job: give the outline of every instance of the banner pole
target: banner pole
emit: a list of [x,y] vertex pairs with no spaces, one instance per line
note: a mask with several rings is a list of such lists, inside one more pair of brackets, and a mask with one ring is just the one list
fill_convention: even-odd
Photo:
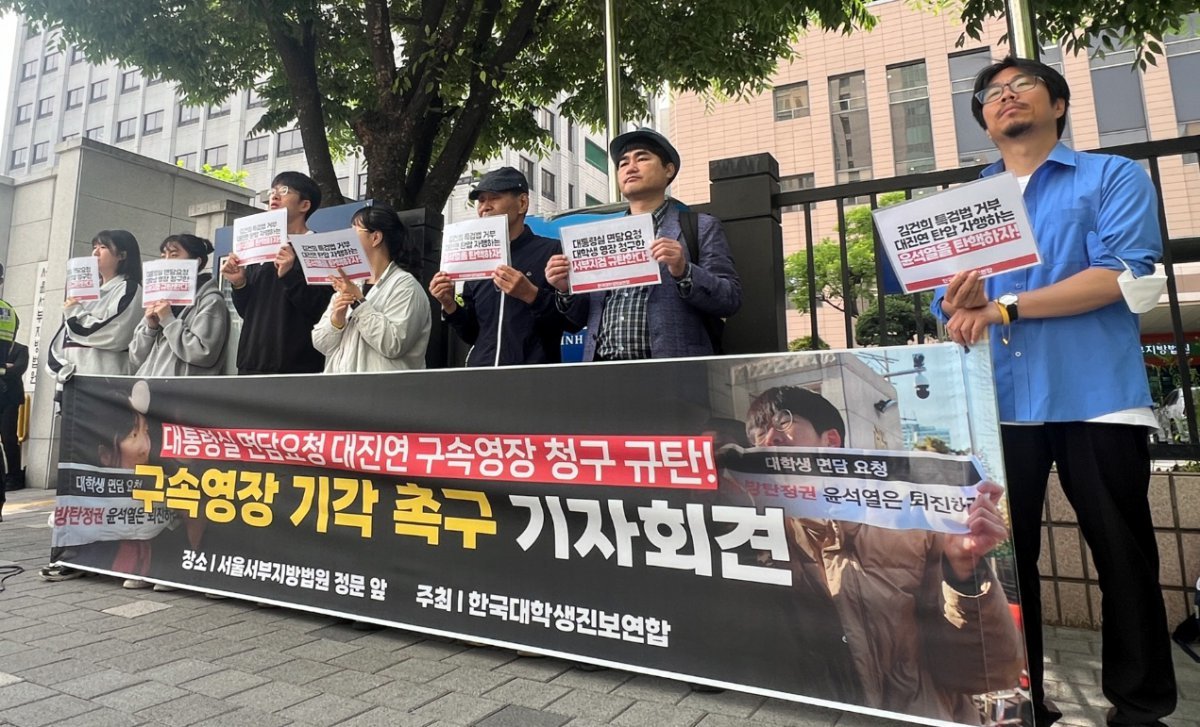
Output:
[[500,358],[502,343],[503,320],[506,294],[501,290],[500,295],[499,317],[498,315],[496,338],[496,350],[494,364],[495,368],[500,366]]

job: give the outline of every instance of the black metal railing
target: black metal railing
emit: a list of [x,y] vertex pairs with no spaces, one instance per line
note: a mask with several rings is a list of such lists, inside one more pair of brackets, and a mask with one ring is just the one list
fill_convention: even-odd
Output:
[[[1167,274],[1167,297],[1178,378],[1186,414],[1186,436],[1183,441],[1160,441],[1151,445],[1153,458],[1200,460],[1200,433],[1197,426],[1196,402],[1192,392],[1193,379],[1188,358],[1189,351],[1181,311],[1175,265],[1200,261],[1200,237],[1170,238],[1162,187],[1159,159],[1200,153],[1200,134],[1178,138],[1109,147],[1097,151],[1124,156],[1144,163],[1158,193],[1158,220],[1164,243],[1163,263]],[[808,309],[812,347],[819,345],[818,292],[815,267],[813,221],[815,207],[822,203],[835,202],[838,224],[837,241],[841,249],[841,282],[843,291],[850,291],[850,268],[847,252],[846,208],[849,200],[866,197],[872,209],[877,209],[880,195],[902,191],[910,199],[914,191],[933,188],[942,189],[976,179],[985,165],[863,181],[820,188],[777,193],[773,198],[773,206],[778,210],[789,207],[804,213],[804,249],[807,255]],[[917,342],[924,342],[923,301],[919,295],[885,295],[882,291],[884,257],[879,246],[878,232],[874,230],[876,289],[875,294],[881,342],[902,343],[886,340],[888,303],[913,306]],[[851,305],[844,305],[843,314],[847,346],[855,346],[854,317]]]

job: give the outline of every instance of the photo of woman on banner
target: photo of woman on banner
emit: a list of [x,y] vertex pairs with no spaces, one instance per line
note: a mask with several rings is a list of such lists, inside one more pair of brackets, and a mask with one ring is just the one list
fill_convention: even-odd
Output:
[[326,357],[324,372],[329,373],[376,372],[425,368],[425,355],[432,324],[430,306],[424,289],[414,276],[420,265],[419,253],[409,241],[407,232],[397,213],[387,205],[373,204],[359,209],[352,218],[352,224],[366,253],[372,275],[363,288],[340,272],[330,278],[335,292],[325,313],[312,329],[312,345]]
[[[828,673],[857,683],[831,686],[838,699],[857,692],[863,706],[967,724],[981,723],[980,712],[972,697],[1016,688],[1024,662],[1024,652],[1005,592],[984,557],[1010,535],[998,505],[1004,490],[986,479],[977,485],[977,494],[966,515],[966,534],[954,534],[911,528],[786,515],[796,614],[792,628],[807,634],[833,634],[841,638],[822,640]],[[812,448],[842,449],[846,444],[846,425],[842,413],[821,395],[800,386],[775,386],[759,394],[749,405],[745,426],[751,445],[782,455],[806,453]],[[785,475],[794,484],[812,483],[817,476],[798,473]]]

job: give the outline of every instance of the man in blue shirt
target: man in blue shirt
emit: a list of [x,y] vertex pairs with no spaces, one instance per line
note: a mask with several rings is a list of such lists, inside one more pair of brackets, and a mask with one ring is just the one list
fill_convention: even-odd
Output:
[[1139,165],[1121,157],[1075,152],[1060,143],[1069,103],[1069,88],[1060,73],[1042,63],[1010,57],[983,70],[975,79],[972,112],[1001,152],[1001,160],[984,171],[985,176],[1008,171],[1018,177],[1042,258],[1041,265],[981,280],[976,273],[959,274],[936,296],[932,307],[956,342],[973,345],[989,331],[1002,431],[1035,716],[1039,725],[1051,724],[1062,715],[1044,696],[1039,573],[1040,525],[1048,474],[1053,463],[1091,551],[1102,589],[1103,691],[1114,707],[1108,713],[1109,725],[1156,725],[1176,707],[1176,691],[1165,612],[1158,579],[1159,561],[1147,496],[1149,481],[1148,431],[1156,426],[1139,344],[1138,321],[1123,299],[1116,279],[1126,264],[1138,275],[1149,273],[1162,252],[1155,189]]

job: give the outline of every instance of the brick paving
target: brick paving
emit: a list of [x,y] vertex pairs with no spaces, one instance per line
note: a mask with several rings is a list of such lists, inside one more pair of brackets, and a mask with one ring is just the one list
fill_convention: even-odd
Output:
[[[364,634],[332,618],[282,609],[263,609],[239,600],[213,600],[196,593],[122,589],[116,578],[88,577],[60,583],[44,583],[36,574],[48,555],[51,494],[40,489],[9,493],[0,534],[0,565],[19,564],[26,572],[8,579],[0,596],[0,727],[134,727],[144,725],[216,727],[332,726],[431,727],[476,725],[483,727],[585,727],[596,725],[644,727],[870,727],[891,721],[730,691],[715,694],[696,692],[680,682],[612,670],[584,671],[561,659],[523,657],[512,651],[483,647],[391,629]],[[1047,689],[1065,714],[1063,725],[1102,725],[1107,704],[1099,686],[1099,637],[1094,631],[1047,629]],[[1176,649],[1181,704],[1168,722],[1171,727],[1200,726],[1200,667]]]

